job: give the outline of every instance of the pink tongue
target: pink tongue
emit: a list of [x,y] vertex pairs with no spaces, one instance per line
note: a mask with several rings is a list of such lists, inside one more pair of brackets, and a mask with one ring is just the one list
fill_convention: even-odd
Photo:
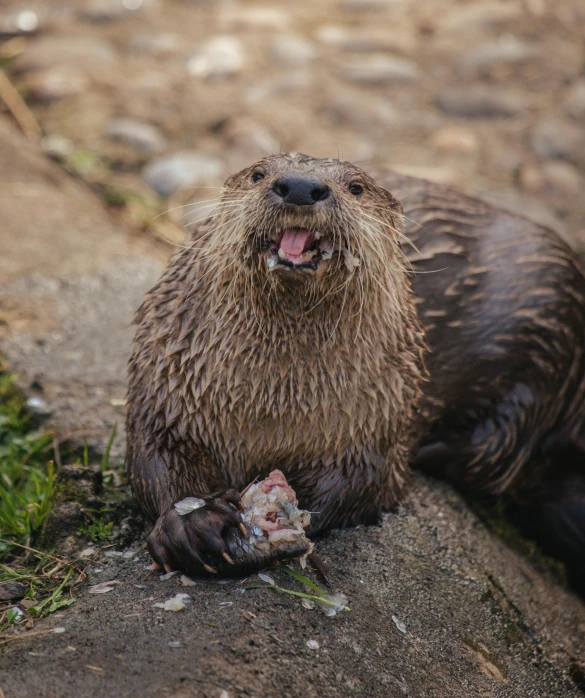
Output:
[[284,231],[280,244],[281,249],[289,256],[297,257],[301,255],[306,248],[311,244],[314,238],[313,234],[308,229],[300,228],[292,228]]

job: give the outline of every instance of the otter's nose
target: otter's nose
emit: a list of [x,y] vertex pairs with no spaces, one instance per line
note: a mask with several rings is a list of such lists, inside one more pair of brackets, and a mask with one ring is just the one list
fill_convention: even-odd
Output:
[[327,199],[330,193],[329,187],[321,180],[316,177],[310,175],[298,173],[289,173],[279,178],[273,185],[273,191],[286,203],[299,206],[312,205],[321,200]]

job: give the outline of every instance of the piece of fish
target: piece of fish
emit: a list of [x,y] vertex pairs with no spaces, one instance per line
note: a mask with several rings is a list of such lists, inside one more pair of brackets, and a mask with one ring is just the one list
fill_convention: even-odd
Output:
[[268,566],[274,562],[307,555],[312,551],[313,543],[306,537],[304,529],[309,525],[311,516],[309,512],[298,508],[298,503],[295,493],[280,470],[273,470],[267,478],[248,487],[242,495],[243,510],[241,515],[249,536],[245,537],[233,531],[228,540],[229,552],[235,564],[229,569],[222,568],[221,572],[240,573],[249,569],[256,569]]

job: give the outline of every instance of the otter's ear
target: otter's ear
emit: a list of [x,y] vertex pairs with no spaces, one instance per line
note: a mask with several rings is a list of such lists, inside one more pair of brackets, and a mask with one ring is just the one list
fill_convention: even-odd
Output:
[[403,209],[401,204],[390,192],[385,189],[381,189],[384,193],[391,208],[397,213],[401,215],[403,214]]

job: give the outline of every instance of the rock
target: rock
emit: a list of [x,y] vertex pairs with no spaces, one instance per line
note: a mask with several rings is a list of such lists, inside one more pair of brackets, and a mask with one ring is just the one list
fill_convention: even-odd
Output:
[[532,194],[542,194],[565,199],[565,205],[556,206],[562,210],[566,210],[566,199],[573,200],[573,197],[577,197],[584,191],[585,180],[576,167],[568,163],[560,161],[551,161],[538,165],[525,165],[520,169],[519,178],[521,184],[525,190]]
[[243,150],[255,151],[257,156],[268,154],[278,153],[280,149],[280,142],[268,128],[252,122],[244,121],[233,123],[227,130],[226,135],[226,141],[228,148],[237,148]]
[[185,40],[179,35],[171,32],[151,33],[142,32],[132,36],[128,44],[128,49],[130,53],[137,54],[145,54],[157,57],[171,56],[179,54],[185,49]]
[[142,3],[138,0],[130,0],[130,4],[127,0],[87,0],[79,12],[81,18],[97,23],[102,23],[111,22],[119,19],[128,13],[130,8],[126,5],[135,5],[134,9],[138,9]]
[[456,61],[456,69],[461,75],[469,77],[487,77],[501,68],[507,68],[524,62],[538,55],[536,49],[510,35],[505,35],[495,41],[491,41],[479,44],[461,54]]
[[479,118],[511,117],[517,115],[526,110],[527,106],[525,97],[513,90],[476,85],[470,86],[455,86],[447,87],[440,91],[437,97],[437,105],[446,113],[462,117]]
[[358,94],[343,91],[327,97],[323,110],[330,122],[336,125],[348,125],[360,128],[367,128],[373,126],[394,127],[404,124],[404,119],[401,113],[386,99],[374,97],[365,100]]
[[513,0],[509,2],[504,1],[492,2],[476,2],[456,8],[438,21],[437,28],[439,32],[466,36],[473,32],[479,32],[483,33],[493,30],[501,30],[522,16],[523,8],[519,2]]
[[341,75],[352,82],[369,85],[383,85],[399,83],[408,83],[416,81],[420,76],[420,71],[414,62],[404,58],[389,56],[382,54],[372,54],[374,55],[356,58],[342,63],[340,69]]
[[28,586],[19,582],[13,581],[0,583],[0,603],[12,601],[17,601],[23,598],[28,590]]
[[370,27],[363,29],[356,27],[348,27],[337,25],[322,25],[317,30],[315,35],[318,41],[324,45],[341,51],[357,53],[395,52],[404,53],[412,53],[416,48],[417,43],[414,36],[406,32],[397,33],[383,27]]
[[155,159],[148,163],[142,171],[142,175],[145,180],[160,196],[167,197],[181,187],[203,184],[216,181],[221,177],[222,171],[221,162],[216,157],[192,151],[180,151]]
[[35,100],[42,102],[50,102],[77,95],[83,92],[91,82],[88,75],[82,70],[70,65],[57,65],[52,68],[33,72],[27,75],[24,83],[24,87],[29,96]]
[[166,141],[158,129],[153,125],[133,119],[125,118],[117,118],[111,120],[104,128],[103,135],[109,139],[129,146],[142,153],[154,153],[159,152],[166,147]]
[[41,417],[45,417],[50,415],[52,411],[48,405],[45,400],[37,396],[30,396],[26,401],[26,407],[29,413],[35,416]]
[[64,503],[56,505],[50,512],[44,522],[40,539],[42,547],[51,548],[58,547],[62,554],[67,554],[76,549],[75,542],[70,538],[72,533],[78,531],[86,522],[86,513],[82,505],[74,501],[69,501]]
[[573,84],[566,94],[563,104],[564,109],[569,115],[578,120],[585,121],[585,79],[581,79]]
[[469,129],[456,126],[451,127],[446,127],[441,129],[434,134],[432,138],[432,144],[438,151],[449,154],[456,154],[469,155],[477,152],[479,145],[479,141],[475,132]]
[[548,159],[563,159],[579,164],[585,164],[585,131],[572,123],[561,119],[552,118],[539,124],[532,129],[531,136],[531,144],[534,151],[538,156]]
[[96,496],[101,494],[103,486],[101,470],[99,466],[84,466],[76,464],[64,465],[59,469],[55,485],[58,500],[63,503],[71,501],[88,506],[94,504]]
[[28,9],[23,9],[18,11],[8,13],[10,14],[0,16],[0,36],[17,36],[21,35],[32,34],[39,30],[40,26],[40,18],[38,12]]
[[262,104],[275,98],[301,94],[307,92],[313,83],[312,77],[308,72],[300,71],[291,71],[278,77],[255,84],[248,88],[245,94],[246,100],[249,104]]
[[269,49],[269,56],[276,62],[282,65],[289,65],[293,66],[305,64],[311,62],[317,58],[318,53],[314,45],[300,36],[291,34],[282,34],[275,38]]
[[259,30],[283,30],[287,28],[290,23],[290,15],[280,8],[268,6],[246,7],[230,6],[226,3],[227,7],[219,13],[218,19],[220,24],[228,29]]
[[244,62],[244,48],[242,42],[234,36],[218,36],[208,40],[197,54],[191,57],[187,64],[187,69],[190,74],[208,79],[215,79],[233,76],[242,70]]
[[340,9],[347,12],[357,13],[374,12],[386,12],[390,10],[398,9],[404,5],[404,0],[343,0],[340,4]]
[[61,36],[41,38],[31,45],[24,52],[15,58],[11,65],[12,70],[17,73],[24,73],[39,70],[44,70],[57,66],[65,65],[84,70],[96,70],[114,64],[117,57],[112,45],[105,41],[83,37]]

